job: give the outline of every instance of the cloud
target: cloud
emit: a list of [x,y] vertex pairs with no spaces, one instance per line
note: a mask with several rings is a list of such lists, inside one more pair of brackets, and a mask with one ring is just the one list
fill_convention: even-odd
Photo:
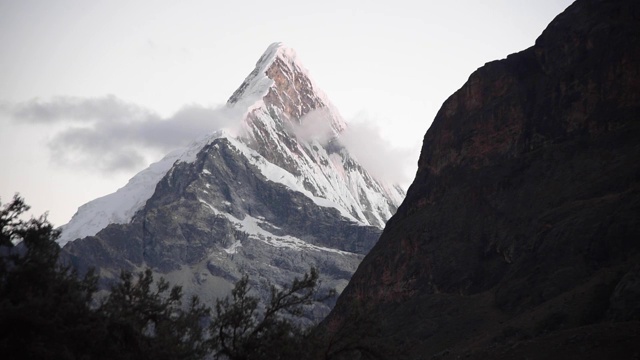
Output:
[[[48,101],[36,100],[15,104],[0,102],[0,112],[10,115],[14,122],[47,127],[52,133],[47,143],[52,161],[59,165],[91,171],[99,171],[107,174],[115,172],[136,170],[172,150],[187,145],[194,140],[223,128],[240,131],[241,117],[226,106],[214,108],[188,104],[169,117],[162,117],[153,111],[110,95],[96,98],[56,97]],[[415,174],[415,167],[420,144],[410,144],[406,147],[393,146],[385,137],[384,131],[371,119],[361,116],[349,123],[347,128],[339,136],[339,140],[358,161],[375,177],[384,181],[407,187]],[[327,110],[318,110],[310,113],[289,128],[290,133],[305,141],[316,140],[324,144],[335,137]]]
[[335,132],[331,126],[331,115],[328,108],[320,108],[311,111],[302,117],[298,123],[292,125],[292,131],[296,137],[307,142],[309,141],[316,140],[323,144],[325,144],[335,136]]
[[[358,162],[366,168],[375,178],[391,184],[397,184],[406,189],[414,178],[417,160],[421,144],[408,144],[404,147],[396,147],[384,137],[385,133],[376,123],[373,119],[361,113],[357,118],[349,122],[347,128],[338,135],[338,140]],[[316,140],[325,145],[337,135],[331,125],[332,115],[327,107],[312,111],[300,119],[299,123],[290,124],[289,131],[301,140],[308,141]]]
[[2,104],[0,110],[10,115],[14,120],[21,123],[45,125],[64,125],[63,130],[54,133],[47,144],[51,152],[52,160],[61,165],[108,172],[137,169],[145,165],[149,153],[164,153],[187,144],[195,139],[220,129],[239,126],[239,119],[224,106],[213,108],[196,105],[185,106],[170,117],[164,118],[150,110],[132,103],[126,102],[113,96],[94,98],[56,97],[49,101],[34,100],[12,105]]
[[82,122],[90,122],[113,121],[124,122],[143,119],[157,118],[157,115],[150,111],[134,104],[123,101],[112,95],[96,98],[64,97],[56,97],[49,101],[43,101],[39,99],[35,99],[9,107],[10,113],[14,118],[34,123],[69,122],[67,121]]
[[340,134],[339,140],[358,161],[362,165],[376,178],[392,184],[398,184],[406,190],[415,175],[415,171],[419,150],[419,144],[407,144],[407,147],[401,147],[393,146],[389,141],[384,138],[384,133],[381,128],[373,122],[349,122],[347,129]]

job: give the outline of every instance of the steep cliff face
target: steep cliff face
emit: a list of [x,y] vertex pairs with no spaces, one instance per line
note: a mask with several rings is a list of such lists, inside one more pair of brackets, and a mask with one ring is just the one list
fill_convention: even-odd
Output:
[[[606,320],[639,320],[637,301],[638,286],[628,279],[637,277],[640,245],[640,82],[640,5],[635,1],[578,0],[551,23],[531,48],[483,66],[471,75],[467,83],[444,103],[425,136],[417,175],[396,215],[388,222],[379,242],[365,258],[327,321],[330,329],[339,329],[351,318],[355,307],[364,309],[381,322],[382,333],[377,335],[412,356],[454,352],[475,355],[485,346],[491,346],[483,356],[519,356],[507,351],[512,342],[538,338],[562,330],[591,325],[594,333],[606,333],[597,324]],[[606,345],[610,351],[614,342],[627,351],[638,337],[638,322]],[[582,336],[571,344],[592,347],[593,338]],[[531,356],[548,357],[532,350]]]
[[[136,270],[149,266],[157,273],[210,303],[220,296],[227,295],[233,284],[244,274],[250,275],[254,291],[267,298],[270,284],[286,285],[313,266],[320,271],[324,287],[342,290],[364,255],[375,244],[386,221],[395,211],[404,194],[400,189],[373,178],[340,143],[339,134],[347,126],[326,97],[315,85],[293,51],[279,44],[272,44],[258,62],[255,68],[229,100],[224,116],[236,116],[239,129],[219,131],[205,136],[184,149],[176,151],[138,174],[125,186],[115,193],[93,201],[81,207],[70,223],[63,227],[61,242],[66,258],[82,271],[95,266],[106,284],[122,270]],[[316,307],[308,317],[318,320],[328,313],[330,303]]]
[[[349,153],[340,143],[337,137],[347,126],[335,108],[299,63],[295,52],[276,43],[269,47],[256,65],[256,70],[249,75],[242,85],[229,99],[229,104],[237,108],[249,103],[248,113],[243,123],[244,129],[242,141],[260,154],[268,161],[286,170],[301,180],[303,187],[315,196],[334,202],[356,220],[366,224],[382,228],[404,197],[404,192],[391,184],[384,184],[373,178]],[[251,97],[255,93],[265,94],[257,102]]]

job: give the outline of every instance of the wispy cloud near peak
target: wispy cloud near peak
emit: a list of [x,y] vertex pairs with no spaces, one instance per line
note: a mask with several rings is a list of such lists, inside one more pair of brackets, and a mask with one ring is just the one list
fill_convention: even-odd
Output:
[[21,124],[62,127],[62,131],[54,132],[47,144],[51,152],[52,160],[61,165],[106,172],[135,170],[145,165],[149,153],[164,153],[187,144],[195,139],[219,129],[239,126],[239,119],[235,119],[224,106],[213,108],[194,104],[184,106],[170,117],[162,117],[153,111],[118,98],[112,95],[93,98],[67,97],[56,97],[46,101],[35,99],[26,102],[13,104],[3,103],[0,110]]

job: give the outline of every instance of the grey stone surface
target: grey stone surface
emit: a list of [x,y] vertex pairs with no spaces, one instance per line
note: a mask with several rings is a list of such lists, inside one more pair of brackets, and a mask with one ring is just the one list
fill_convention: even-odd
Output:
[[[385,221],[396,209],[398,201],[362,168],[335,139],[322,144],[298,139],[290,127],[311,111],[328,107],[311,86],[311,82],[297,65],[277,58],[265,73],[273,80],[262,107],[248,114],[246,120],[249,131],[239,138],[219,137],[201,148],[194,162],[177,162],[156,185],[154,193],[126,224],[110,224],[95,235],[69,242],[64,248],[64,257],[82,272],[95,267],[101,276],[101,286],[106,289],[118,276],[121,270],[138,271],[150,266],[155,273],[184,288],[186,295],[197,295],[212,306],[218,297],[227,295],[235,282],[245,274],[249,275],[253,292],[267,299],[269,285],[284,286],[314,267],[321,273],[321,292],[344,289],[365,254],[375,245]],[[354,187],[360,198],[355,202],[362,210],[347,208],[348,217],[334,207],[320,206],[311,197],[325,198],[333,190],[330,186]],[[305,194],[266,177],[251,156],[258,156],[268,162],[304,179],[304,190],[314,195]],[[313,322],[322,319],[334,304],[335,298],[308,310],[306,321]],[[339,161],[347,174],[339,183],[327,173],[328,161]],[[231,107],[248,85],[243,84],[230,101]],[[333,127],[340,126],[340,119],[329,117]],[[355,178],[361,182],[345,184]],[[240,144],[253,150],[239,149]],[[309,176],[326,176],[321,179]],[[260,155],[250,155],[254,150]]]

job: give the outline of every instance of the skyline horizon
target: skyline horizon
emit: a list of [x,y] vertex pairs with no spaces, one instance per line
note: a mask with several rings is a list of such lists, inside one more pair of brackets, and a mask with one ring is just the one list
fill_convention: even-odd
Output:
[[[0,86],[0,143],[3,147],[5,170],[0,180],[0,196],[6,204],[17,191],[32,208],[31,214],[37,216],[49,210],[49,220],[57,226],[67,223],[80,205],[123,187],[132,176],[163,157],[169,147],[183,147],[186,134],[175,137],[178,122],[187,118],[193,132],[203,125],[207,113],[225,104],[268,45],[278,41],[295,50],[313,78],[349,124],[361,125],[379,139],[375,145],[404,153],[397,162],[410,174],[404,189],[412,182],[422,139],[443,102],[480,66],[531,46],[550,21],[573,1],[538,4],[492,2],[483,6],[468,1],[464,11],[439,4],[404,4],[406,8],[356,4],[346,4],[335,13],[310,12],[305,8],[279,8],[281,23],[270,22],[268,16],[273,10],[249,12],[226,3],[229,19],[223,18],[225,12],[194,0],[184,6],[137,4],[122,9],[109,4],[84,4],[76,0],[65,0],[53,5],[30,0],[20,4],[0,4],[1,45],[8,51],[0,75],[9,80]],[[31,119],[11,111],[49,103],[58,113]],[[260,31],[239,31],[236,25],[246,14],[253,20],[249,27]],[[100,147],[102,143],[118,144],[123,136],[138,136],[135,143],[120,143],[123,148]],[[156,132],[161,140],[149,140],[147,132]],[[100,168],[102,158],[114,166]],[[231,28],[237,31],[226,36],[224,30]],[[152,11],[153,16],[135,18]],[[27,26],[31,23],[39,24],[37,29]]]

